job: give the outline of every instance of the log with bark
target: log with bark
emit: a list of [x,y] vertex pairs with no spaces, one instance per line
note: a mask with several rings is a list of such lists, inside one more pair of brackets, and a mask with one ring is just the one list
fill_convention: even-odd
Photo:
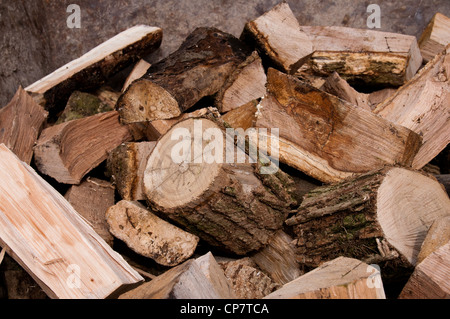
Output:
[[273,69],[269,69],[266,95],[257,107],[255,126],[259,128],[279,128],[279,138],[269,137],[268,145],[272,143],[279,143],[279,161],[297,169],[314,178],[327,183],[339,181],[358,173],[364,173],[388,165],[396,164],[410,166],[420,146],[421,140],[420,136],[412,131],[399,125],[394,124],[366,110],[354,106],[329,94],[309,86],[293,77]]
[[110,39],[94,48],[79,58],[70,62],[43,78],[25,88],[26,91],[31,93],[42,103],[46,110],[56,113],[61,105],[65,105],[68,98],[74,90],[78,90],[83,91],[98,87],[104,83],[112,76],[140,58],[156,50],[160,45],[162,41],[162,30],[157,27],[142,25],[137,25],[122,32]]
[[369,264],[376,263],[382,265],[385,276],[396,275],[403,269],[411,269],[416,264],[421,245],[430,226],[436,219],[450,215],[450,199],[441,186],[434,177],[409,169],[398,167],[388,167],[338,183],[317,188],[306,195],[295,215],[286,220],[287,225],[292,226],[296,235],[297,259],[301,265],[314,268],[323,262],[342,256],[359,259]]
[[292,74],[302,65],[313,52],[313,44],[308,35],[301,31],[299,23],[290,8],[287,2],[283,2],[277,5],[256,19],[245,24],[244,30],[241,35],[241,40],[255,47],[263,58],[269,61],[282,71]]
[[43,130],[34,149],[36,166],[40,172],[53,178],[60,183],[71,184],[79,184],[84,176],[91,170],[107,159],[108,153],[119,145],[124,142],[131,141],[132,137],[127,127],[123,126],[119,123],[119,116],[116,110],[84,118],[67,122],[49,127]]
[[113,248],[113,237],[109,230],[109,229],[105,216],[107,209],[115,203],[115,187],[110,182],[96,178],[89,177],[79,185],[75,185],[71,186],[64,196],[66,199],[80,215],[86,219],[86,220],[96,232],[101,237]]
[[246,59],[249,54],[248,48],[232,35],[213,28],[199,27],[190,34],[176,51],[167,57],[151,66],[143,77],[133,82],[119,99],[117,107],[123,123],[131,123],[174,118],[190,108],[204,97],[212,96],[217,93],[233,70]]
[[12,100],[4,107],[0,111],[0,143],[4,144],[10,149],[23,161],[30,165],[33,155],[33,147],[44,125],[48,115],[48,112],[38,105],[28,93],[20,86]]
[[414,158],[412,165],[413,168],[420,169],[438,155],[450,143],[450,109],[447,102],[450,98],[450,44],[439,54],[415,75],[416,76],[403,86],[392,96],[377,106],[374,112],[384,118],[392,122],[410,129],[423,137],[423,144]]
[[311,39],[315,50],[307,64],[311,71],[319,75],[327,76],[335,72],[350,83],[368,86],[400,86],[413,77],[422,64],[422,58],[415,36],[394,33],[334,26],[303,26],[299,28]]
[[424,62],[428,62],[434,58],[438,54],[444,50],[446,46],[450,43],[450,18],[438,12],[433,17],[421,35],[419,41],[419,47],[424,60]]
[[139,202],[122,200],[113,206],[109,207],[106,212],[106,219],[112,234],[123,241],[133,250],[139,254],[154,260],[159,264],[166,266],[175,266],[185,261],[192,256],[197,246],[199,239],[198,237],[182,230],[156,216]]
[[286,284],[282,287],[265,297],[264,299],[384,299],[386,298],[380,273],[380,271],[372,266],[355,259],[343,257],[339,257],[324,264],[302,276]]
[[[144,177],[144,189],[151,208],[157,212],[164,215],[212,245],[240,255],[257,250],[268,243],[270,239],[281,227],[291,206],[295,204],[290,193],[293,181],[282,170],[272,174],[264,174],[264,169],[256,162],[252,163],[243,151],[238,152],[234,145],[234,137],[226,137],[223,128],[219,126],[219,122],[207,119],[187,119],[177,124],[162,137],[150,155]],[[237,162],[236,154],[242,154],[242,162]]]
[[17,158],[4,144],[0,144],[0,214],[0,243],[15,260],[33,277],[50,298],[105,298],[113,295],[140,282],[144,279],[126,263],[121,256],[112,249],[85,221],[64,198],[28,165]]

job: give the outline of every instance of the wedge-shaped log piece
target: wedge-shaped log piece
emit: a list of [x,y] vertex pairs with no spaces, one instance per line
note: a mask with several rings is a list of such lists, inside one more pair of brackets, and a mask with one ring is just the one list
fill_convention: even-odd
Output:
[[308,62],[309,67],[316,73],[320,75],[329,75],[336,71],[341,77],[350,82],[358,84],[400,86],[413,77],[422,64],[422,58],[415,36],[370,30],[333,26],[302,26],[301,30],[305,32],[312,41],[315,51]]
[[437,54],[441,53],[450,42],[450,18],[440,13],[436,13],[423,32],[419,40],[419,47],[422,55],[425,62],[432,60]]
[[108,153],[122,143],[132,140],[132,136],[127,128],[119,123],[119,117],[117,111],[111,111],[53,126],[43,130],[34,148],[35,156],[35,161],[39,171],[44,174],[52,177],[60,183],[71,184],[79,184],[84,176],[91,170],[107,159]]
[[221,299],[213,285],[208,279],[202,271],[196,260],[191,259],[171,269],[160,275],[151,281],[143,284],[136,288],[121,295],[118,299]]
[[386,276],[397,276],[416,265],[419,252],[428,230],[434,221],[443,217],[450,216],[450,199],[435,178],[410,169],[396,167],[392,168],[388,167],[377,171],[368,173],[340,183],[317,188],[306,195],[296,214],[287,220],[286,224],[292,226],[297,238],[297,259],[302,265],[313,268],[326,261],[342,256],[359,259],[369,264],[376,263],[382,267]]
[[307,35],[300,30],[300,26],[296,18],[290,8],[287,2],[284,1],[256,19],[247,23],[244,28],[241,38],[244,42],[254,43],[260,54],[264,57],[269,59],[279,68],[283,71],[292,74],[305,62],[307,57],[313,53],[313,44]]
[[108,225],[106,221],[105,214],[108,208],[114,204],[115,200],[115,187],[110,182],[94,178],[89,177],[79,185],[75,185],[71,186],[64,196],[67,200],[81,216],[83,216],[97,233],[112,247],[113,245],[113,237],[109,230]]
[[429,229],[425,238],[422,244],[417,260],[418,264],[424,260],[428,256],[435,251],[440,247],[444,245],[450,241],[450,216],[446,216],[435,220]]
[[249,56],[248,49],[234,36],[214,28],[201,27],[196,29],[187,37],[178,50],[159,62],[151,66],[143,77],[133,82],[119,99],[117,105],[123,123],[130,123],[175,118],[190,108],[202,98],[216,94],[221,88],[231,72]]
[[410,166],[414,157],[418,150],[421,142],[420,136],[412,131],[399,125],[394,124],[366,110],[354,106],[329,94],[309,86],[293,77],[280,72],[274,69],[269,69],[268,75],[267,94],[257,107],[256,128],[279,128],[279,139],[270,136],[269,140],[275,143],[279,143],[279,160],[323,182],[335,182],[349,177],[356,173],[363,173],[389,165],[397,164]]
[[216,96],[216,105],[221,113],[225,113],[251,101],[262,97],[265,93],[266,75],[260,57],[255,50],[242,64],[241,63],[229,77],[221,89]]
[[374,112],[384,118],[392,122],[410,129],[423,137],[423,143],[412,164],[413,168],[419,169],[423,167],[441,152],[450,143],[450,108],[448,102],[450,98],[450,45],[448,45],[445,50],[439,54],[422,69],[418,73],[414,78],[403,86],[392,96],[377,106]]
[[221,299],[236,299],[237,297],[228,280],[225,276],[224,271],[218,263],[211,252],[210,252],[196,259],[196,263],[197,263],[204,274],[212,284],[217,293]]
[[133,202],[122,200],[115,205],[110,207],[106,213],[106,219],[114,236],[122,240],[132,249],[139,254],[154,259],[157,263],[167,266],[175,266],[187,260],[195,251],[199,238],[176,227],[158,217],[138,202]]
[[20,86],[15,95],[8,105],[0,109],[0,143],[3,143],[10,149],[23,161],[30,165],[33,154],[33,147],[48,116],[48,112],[38,105],[28,93]]
[[143,177],[149,155],[155,146],[157,142],[129,142],[127,143],[123,143],[110,152],[107,161],[107,170],[115,184],[118,192],[122,199],[135,201],[138,200],[145,200],[146,198],[143,189]]
[[294,203],[291,194],[293,183],[289,176],[280,170],[270,171],[274,174],[265,174],[264,167],[258,167],[256,162],[252,163],[241,149],[234,147],[234,137],[228,137],[222,127],[214,120],[204,119],[188,119],[180,122],[171,128],[157,143],[149,158],[144,176],[144,189],[151,208],[173,220],[212,245],[237,254],[244,254],[263,247],[275,232],[281,228],[290,208]]
[[27,87],[25,90],[36,95],[42,96],[44,100],[45,109],[52,110],[60,105],[64,105],[72,92],[77,89],[82,91],[94,88],[99,86],[116,73],[144,56],[154,51],[160,46],[162,39],[162,30],[157,27],[142,25],[137,25],[122,32],[94,48],[79,58],[70,62],[43,78]]
[[147,72],[151,65],[151,64],[146,61],[142,59],[134,66],[134,67],[132,71],[130,73],[125,81],[124,86],[123,84],[122,92],[124,92],[132,82],[140,78]]
[[1,143],[0,148],[0,215],[0,243],[7,251],[36,281],[50,298],[70,299],[75,298],[105,298],[122,292],[143,280],[141,276],[135,271],[98,235],[60,194],[45,181],[29,166],[19,159]]
[[399,299],[450,299],[450,283],[449,279],[450,267],[450,241],[449,241],[434,252],[427,256],[421,263],[416,266],[413,273],[400,294]]
[[325,263],[319,267],[296,279],[286,284],[281,288],[265,297],[264,299],[384,299],[386,298],[379,270],[358,260],[344,257],[339,257],[331,261]]

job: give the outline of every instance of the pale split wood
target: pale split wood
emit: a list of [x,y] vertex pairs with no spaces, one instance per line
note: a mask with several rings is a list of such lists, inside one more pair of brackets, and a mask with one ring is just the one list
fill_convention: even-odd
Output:
[[7,248],[9,253],[36,281],[50,298],[105,298],[117,292],[140,282],[144,279],[127,264],[119,254],[113,250],[104,241],[84,220],[63,197],[45,181],[29,166],[21,161],[1,143],[0,148],[0,173],[2,182],[0,186],[0,241],[2,246]]
[[434,56],[438,54],[444,50],[446,45],[450,44],[450,18],[449,18],[441,13],[437,12],[433,17],[421,35],[419,41],[419,46],[423,57],[425,62],[428,62],[434,58]]
[[122,88],[122,92],[124,92],[133,81],[138,79],[142,77],[147,71],[150,67],[152,65],[143,59],[142,59],[137,63],[136,63],[133,69],[128,76]]

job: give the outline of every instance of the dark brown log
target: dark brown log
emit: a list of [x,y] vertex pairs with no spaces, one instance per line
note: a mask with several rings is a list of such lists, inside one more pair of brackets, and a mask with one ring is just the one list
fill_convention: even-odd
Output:
[[443,185],[446,190],[447,193],[450,197],[450,174],[443,174],[441,175],[437,175],[435,176],[439,182]]
[[[144,187],[147,199],[152,209],[175,221],[213,246],[242,255],[258,249],[267,244],[272,235],[281,228],[290,206],[294,204],[291,194],[292,180],[280,170],[273,174],[264,174],[264,169],[257,164],[250,163],[249,158],[241,151],[244,161],[240,163],[235,159],[227,162],[226,156],[238,153],[234,147],[233,151],[226,150],[225,132],[214,121],[205,119],[187,119],[177,124],[160,139],[149,158],[144,178]],[[203,139],[207,132],[214,132],[212,137]],[[194,143],[191,151],[179,149],[186,147],[191,148],[191,143]],[[180,157],[174,160],[174,154]],[[208,156],[215,153],[215,158]],[[216,141],[212,144],[210,138]]]
[[33,154],[33,147],[49,114],[42,107],[38,105],[26,91],[20,86],[10,103],[0,110],[0,143],[3,143],[10,149],[23,161],[30,165]]
[[123,123],[129,123],[174,118],[187,110],[204,97],[213,95],[218,92],[231,72],[244,61],[249,52],[239,40],[230,34],[226,33],[214,28],[201,27],[194,30],[186,39],[178,50],[159,62],[152,65],[142,78],[133,82],[119,99],[117,107]]
[[400,168],[384,168],[384,169],[359,176],[341,183],[317,188],[306,195],[296,214],[287,220],[286,224],[293,227],[297,240],[298,261],[303,265],[315,268],[323,262],[342,256],[358,259],[367,263],[379,263],[386,266],[385,271],[394,274],[403,268],[410,269],[416,264],[421,245],[430,226],[436,219],[450,215],[450,199],[441,186],[433,177],[410,169]]

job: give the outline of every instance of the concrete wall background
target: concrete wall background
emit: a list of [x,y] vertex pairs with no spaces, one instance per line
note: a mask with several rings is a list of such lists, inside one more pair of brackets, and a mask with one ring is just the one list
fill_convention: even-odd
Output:
[[[246,22],[257,17],[277,4],[280,0],[118,0],[0,0],[0,52],[3,60],[0,64],[0,107],[4,106],[12,97],[19,85],[26,86],[30,84],[68,62],[80,56],[102,42],[122,31],[136,24],[146,24],[162,27],[164,34],[162,46],[157,52],[146,58],[150,62],[155,62],[175,50],[192,30],[199,26],[213,26],[230,33],[239,36]],[[381,31],[395,32],[419,36],[433,15],[438,11],[450,17],[450,0],[402,0],[396,1],[378,0],[286,0],[302,25],[335,25],[359,28],[367,28],[366,21],[369,15],[366,11],[367,6],[372,3],[378,4],[381,8]],[[70,3],[78,4],[81,9],[81,29],[71,29],[67,27],[66,20],[70,13],[65,12]]]

